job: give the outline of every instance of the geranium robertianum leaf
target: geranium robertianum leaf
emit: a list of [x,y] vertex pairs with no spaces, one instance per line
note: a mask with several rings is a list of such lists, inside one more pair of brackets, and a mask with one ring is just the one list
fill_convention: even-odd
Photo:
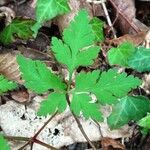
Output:
[[95,40],[96,42],[100,42],[104,41],[104,33],[103,32],[104,22],[99,19],[96,17],[92,18],[90,21],[91,26],[92,24],[92,29],[95,36]]
[[133,120],[136,121],[140,120],[143,117],[150,111],[150,103],[148,99],[144,97],[139,96],[135,97],[131,96],[127,96],[123,98],[117,103],[117,104],[113,106],[113,108],[112,112],[108,118],[108,125],[109,125],[111,129],[115,129],[120,127],[128,123],[128,122]]
[[7,80],[3,75],[0,75],[0,94],[1,94],[10,90],[12,90],[16,88],[17,88],[17,84],[12,81]]
[[84,93],[85,94],[80,94],[74,93],[73,96],[73,98],[71,102],[71,109],[75,115],[80,116],[81,112],[83,116],[87,119],[91,118],[91,119],[99,121],[103,121],[102,113],[101,113],[97,104],[92,102],[91,96],[90,98],[89,95]]
[[33,27],[32,28],[33,32],[34,30],[35,35],[36,35],[39,29],[45,21],[46,21],[50,20],[58,15],[61,15],[65,13],[69,12],[70,9],[68,4],[68,0],[37,0],[36,5],[36,21],[37,21]]
[[32,33],[31,27],[33,26],[34,22],[33,20],[29,19],[20,18],[16,18],[7,26],[6,26],[0,34],[0,42],[4,44],[5,45],[11,44],[11,43],[15,42],[16,39],[21,39],[26,40],[30,38],[32,38],[33,31]]
[[116,48],[111,48],[108,53],[108,60],[111,65],[119,65],[123,66],[128,67],[128,62],[130,58],[134,54],[135,50],[135,48],[132,43],[128,42],[125,42],[123,43]]
[[50,94],[49,94],[48,98],[46,100],[42,101],[41,106],[40,104],[40,109],[38,111],[38,115],[44,115],[44,116],[48,114],[52,114],[56,112],[56,111],[61,112],[62,112],[66,109],[67,105],[66,97],[65,94],[61,93],[58,93],[54,92]]
[[112,104],[117,102],[117,99],[127,95],[130,90],[137,87],[137,86],[141,84],[141,80],[131,75],[129,76],[128,77],[126,73],[119,73],[115,70],[111,69],[106,72],[104,72],[100,73],[99,71],[95,71],[87,73],[84,73],[82,72],[77,75],[75,80],[76,82],[76,86],[75,91],[80,92],[89,92],[95,94],[100,103],[105,104]]
[[81,10],[78,14],[70,24],[68,28],[65,29],[63,33],[63,41],[58,39],[55,37],[52,38],[52,50],[58,62],[59,62],[66,65],[70,73],[72,73],[74,69],[75,69],[79,66],[87,66],[92,64],[94,59],[97,57],[100,50],[101,49],[97,46],[94,46],[94,39],[95,37],[91,27],[87,12],[85,10]]
[[19,65],[20,70],[22,74],[22,77],[25,81],[25,86],[30,89],[36,92],[37,93],[41,93],[45,92],[49,89],[53,89],[57,91],[61,91],[65,90],[66,86],[60,78],[49,70],[46,66],[45,64],[40,61],[37,60],[35,61],[26,58],[21,55],[20,54],[17,58],[17,61]]

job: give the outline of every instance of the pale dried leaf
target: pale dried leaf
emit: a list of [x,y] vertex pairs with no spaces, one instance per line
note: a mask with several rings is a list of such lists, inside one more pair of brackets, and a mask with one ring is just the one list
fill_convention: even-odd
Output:
[[108,137],[104,137],[104,139],[103,137],[101,141],[102,149],[103,150],[116,150],[114,149],[119,150],[125,150],[125,146],[123,145],[119,142],[113,139]]
[[29,93],[25,90],[18,90],[20,91],[15,91],[11,92],[11,97],[16,101],[21,103],[25,103],[25,102],[29,101]]
[[16,55],[20,52],[16,51],[18,52],[14,51],[5,51],[1,53],[0,56],[0,74],[4,75],[4,76],[10,80],[17,81],[15,82],[22,83],[21,79],[20,78],[20,73],[18,67],[19,69],[16,59]]
[[114,8],[116,12],[116,16],[115,21],[117,18],[117,23],[116,21],[117,27],[121,30],[123,34],[135,34],[141,31],[147,31],[148,28],[138,20],[135,17],[135,11],[136,13],[135,5],[135,1],[133,0],[109,0],[109,1],[112,5]]

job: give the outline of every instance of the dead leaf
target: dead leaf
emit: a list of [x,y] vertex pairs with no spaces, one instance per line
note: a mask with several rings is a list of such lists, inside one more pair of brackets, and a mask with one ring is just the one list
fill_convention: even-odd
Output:
[[102,149],[103,150],[116,150],[114,149],[119,150],[125,150],[125,146],[123,145],[119,142],[113,139],[108,137],[104,137],[104,139],[103,137],[101,141]]
[[4,51],[0,54],[0,74],[4,75],[6,77],[11,80],[13,80],[19,83],[23,83],[22,82],[20,78],[20,74],[18,65],[16,59],[16,55],[20,52],[16,51],[6,51],[8,50]]
[[122,1],[114,0],[109,0],[109,1],[115,10],[116,12],[116,18],[113,20],[116,20],[117,26],[123,34],[135,34],[139,32],[146,31],[148,30],[148,27],[142,23],[138,20],[136,18],[135,11],[136,11],[135,7],[135,3],[134,0],[120,0]]
[[126,41],[132,42],[135,46],[138,46],[144,42],[145,40],[146,33],[145,32],[141,32],[135,35],[133,35],[127,34],[118,38],[104,41],[101,45],[103,54],[106,58],[107,52],[108,52],[110,48],[115,47],[116,47],[122,43]]
[[29,92],[28,94],[27,90],[17,90],[19,91],[15,91],[11,92],[11,97],[16,101],[21,103],[25,103],[25,102],[29,101]]

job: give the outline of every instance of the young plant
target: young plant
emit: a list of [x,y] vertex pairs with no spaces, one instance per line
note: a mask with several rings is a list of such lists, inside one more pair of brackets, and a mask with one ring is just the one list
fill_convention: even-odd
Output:
[[[138,120],[146,114],[145,112],[150,108],[150,104],[146,98],[141,97],[127,96],[128,92],[140,85],[141,84],[141,80],[131,75],[129,76],[125,73],[118,73],[118,71],[114,69],[102,72],[99,70],[95,70],[91,72],[83,72],[77,73],[76,70],[79,66],[87,66],[92,65],[97,56],[100,51],[100,47],[95,45],[95,37],[90,20],[88,16],[87,11],[81,10],[70,23],[69,27],[65,29],[63,33],[62,40],[55,37],[52,37],[51,48],[57,61],[62,64],[66,67],[69,73],[69,77],[68,81],[64,81],[63,76],[58,76],[54,74],[51,70],[47,68],[45,64],[38,60],[34,61],[26,58],[20,55],[16,58],[20,67],[20,71],[22,72],[22,77],[25,81],[25,86],[29,89],[39,94],[46,92],[50,89],[53,91],[48,96],[41,104],[40,108],[38,111],[38,115],[42,115],[53,114],[56,112],[63,112],[68,105],[70,109],[74,116],[79,116],[82,114],[86,119],[90,118],[97,121],[103,121],[103,116],[100,111],[100,107],[107,104],[114,106],[112,114],[108,118],[108,123],[111,128],[116,128],[121,126],[127,123],[131,120]],[[96,98],[95,102],[92,98],[94,94]],[[74,81],[73,77],[73,72],[76,76]],[[144,111],[140,110],[144,107]],[[136,115],[140,115],[137,118]],[[130,106],[129,109],[126,107]]]

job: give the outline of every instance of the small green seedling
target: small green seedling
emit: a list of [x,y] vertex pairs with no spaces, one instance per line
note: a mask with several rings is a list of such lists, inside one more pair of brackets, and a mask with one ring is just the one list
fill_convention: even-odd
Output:
[[[142,97],[126,96],[131,89],[135,88],[141,84],[141,80],[131,75],[129,76],[125,73],[118,73],[118,71],[114,69],[102,72],[100,70],[96,70],[91,72],[83,72],[77,73],[76,70],[79,66],[87,66],[92,65],[97,56],[100,51],[100,47],[95,45],[95,35],[92,29],[92,25],[90,24],[90,20],[88,16],[87,11],[81,10],[75,17],[73,21],[70,23],[69,27],[65,29],[63,33],[62,40],[55,37],[52,38],[51,47],[53,53],[56,59],[59,63],[64,65],[67,69],[69,73],[69,78],[66,83],[62,75],[59,76],[54,74],[51,70],[47,68],[45,64],[40,61],[35,61],[26,58],[21,55],[18,56],[17,59],[23,79],[25,80],[25,86],[29,89],[39,94],[46,92],[50,89],[54,91],[49,94],[47,98],[41,103],[41,107],[38,111],[38,115],[43,115],[52,114],[56,112],[56,111],[61,112],[65,111],[68,103],[70,110],[77,116],[83,115],[86,119],[90,118],[97,121],[103,121],[103,116],[100,110],[100,106],[108,104],[114,106],[112,113],[108,118],[108,124],[112,129],[117,128],[127,123],[131,120],[137,120],[144,116],[150,107],[150,103],[148,102],[146,98]],[[95,95],[96,99],[94,102],[91,95]],[[74,81],[72,76],[74,72],[76,76]],[[76,85],[72,87],[72,82],[76,82],[73,85]],[[140,116],[136,117],[137,113]],[[145,110],[143,112],[141,108]]]

